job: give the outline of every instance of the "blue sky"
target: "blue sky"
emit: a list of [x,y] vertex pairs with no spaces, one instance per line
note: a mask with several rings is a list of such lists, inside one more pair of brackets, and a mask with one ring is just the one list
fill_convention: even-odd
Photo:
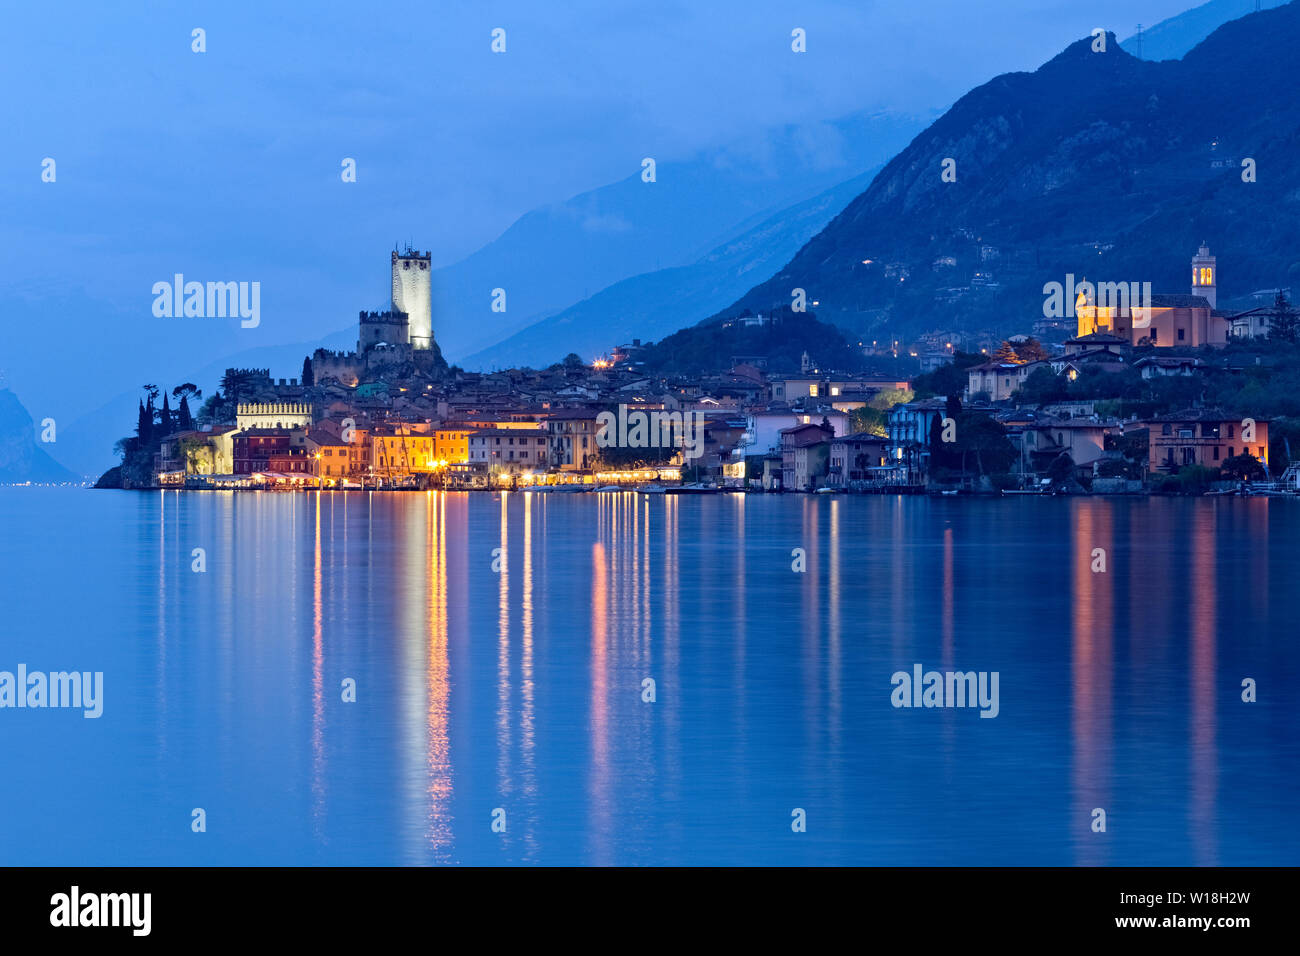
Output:
[[[635,174],[644,155],[672,161],[711,151],[719,160],[761,161],[764,131],[786,124],[809,124],[865,109],[917,112],[944,107],[972,87],[1009,70],[1032,69],[1099,24],[1124,35],[1188,8],[1186,0],[1107,0],[1097,3],[815,2],[573,3],[310,4],[173,3],[21,5],[8,9],[0,52],[5,148],[0,154],[0,370],[33,414],[75,417],[143,381],[171,382],[210,360],[252,347],[309,341],[348,326],[358,310],[383,304],[387,250],[400,238],[432,251],[436,265],[453,262],[489,242],[526,211]],[[151,285],[179,271],[194,279],[261,281],[263,322],[255,331],[221,320],[160,321],[151,314]],[[342,158],[358,161],[358,183],[340,182]],[[490,52],[490,30],[507,29],[507,53]],[[791,53],[790,30],[806,29],[808,53]],[[192,28],[206,29],[207,53],[191,53]],[[57,161],[57,182],[39,180],[44,157]],[[808,150],[835,149],[812,138]]]

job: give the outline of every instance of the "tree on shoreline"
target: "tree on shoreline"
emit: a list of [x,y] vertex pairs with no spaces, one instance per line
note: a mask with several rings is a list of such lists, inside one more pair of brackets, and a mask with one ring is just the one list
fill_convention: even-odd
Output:
[[1259,460],[1252,455],[1243,453],[1229,457],[1220,465],[1220,475],[1226,480],[1254,481],[1263,480],[1266,476],[1265,468]]

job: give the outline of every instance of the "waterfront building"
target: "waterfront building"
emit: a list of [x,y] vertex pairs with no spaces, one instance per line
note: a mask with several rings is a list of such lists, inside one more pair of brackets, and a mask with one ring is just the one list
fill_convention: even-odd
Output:
[[463,464],[469,462],[469,437],[475,431],[474,427],[461,423],[453,425],[449,424],[437,427],[433,432],[434,440],[434,454],[436,459],[451,464]]
[[929,438],[935,418],[941,420],[946,416],[946,401],[942,398],[932,398],[894,405],[890,410],[886,428],[889,442],[889,454],[893,461],[902,466],[906,482],[919,481],[928,471],[929,449]]
[[439,460],[436,453],[436,436],[430,433],[422,433],[409,424],[387,424],[375,426],[370,433],[370,466],[377,477],[403,477],[416,474],[428,474],[437,470]]
[[292,428],[250,428],[233,435],[233,475],[248,475],[270,471],[272,458],[288,458],[294,454],[292,447]]
[[746,455],[780,453],[782,445],[781,431],[801,425],[819,423],[825,418],[836,434],[841,435],[848,433],[849,414],[830,405],[811,405],[801,408],[793,408],[775,404],[765,409],[754,410],[747,414],[746,435],[743,443]]
[[346,442],[340,437],[324,429],[315,428],[307,433],[305,442],[308,458],[313,462],[314,474],[326,484],[333,484],[349,478],[359,478],[365,475],[369,465],[366,441],[364,437],[352,442]]
[[1151,474],[1176,472],[1184,466],[1195,465],[1217,468],[1228,458],[1245,453],[1254,457],[1268,468],[1269,421],[1229,413],[1219,409],[1191,409],[1170,414],[1153,416],[1138,423],[1148,434],[1148,467]]
[[[1044,416],[1019,427],[1022,454],[1021,468],[1037,472],[1045,471],[1062,453],[1067,453],[1077,467],[1090,467],[1104,456],[1107,436],[1122,434],[1122,425],[1116,421],[1081,418],[1060,419]],[[1014,431],[1009,436],[1015,444],[1017,435]]]
[[468,460],[471,465],[486,468],[491,471],[516,474],[533,471],[545,470],[548,460],[547,456],[548,436],[540,424],[533,424],[531,429],[496,427],[479,428],[468,434]]
[[161,441],[154,471],[190,475],[232,474],[233,470],[233,437],[238,431],[237,426],[227,424],[204,427],[200,429],[174,433]]
[[847,487],[850,483],[880,478],[881,469],[889,465],[889,439],[863,431],[855,434],[833,438],[830,443],[827,483],[833,487]]
[[824,484],[829,465],[830,442],[834,434],[833,429],[819,424],[802,424],[781,430],[782,490],[811,491]]
[[549,441],[548,457],[551,467],[566,471],[588,471],[594,464],[599,451],[596,441],[599,425],[597,421],[598,410],[590,408],[556,410],[547,416],[546,423]]

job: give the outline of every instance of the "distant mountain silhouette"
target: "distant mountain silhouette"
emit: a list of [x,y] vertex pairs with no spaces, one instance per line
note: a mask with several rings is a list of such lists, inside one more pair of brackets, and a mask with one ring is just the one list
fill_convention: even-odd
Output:
[[1222,24],[1254,12],[1258,2],[1261,9],[1271,9],[1281,5],[1286,0],[1210,0],[1210,1],[1144,29],[1140,37],[1136,34],[1123,41],[1122,46],[1127,52],[1144,59],[1155,61],[1181,58]]
[[[577,306],[625,279],[697,265],[720,246],[737,240],[765,220],[879,166],[904,146],[929,119],[900,114],[859,112],[835,121],[788,125],[690,158],[656,163],[654,183],[642,181],[641,156],[632,157],[627,178],[526,213],[495,240],[460,262],[433,271],[432,286],[435,334],[448,361],[471,369],[506,363],[548,364],[570,351],[591,351],[597,340],[583,335],[603,323]],[[691,305],[687,300],[712,283],[697,270],[694,289],[685,292],[665,331],[702,319],[744,290],[729,287],[721,300]],[[564,325],[580,339],[556,353],[556,343],[538,323],[568,311]],[[492,289],[506,290],[507,312],[490,311]],[[531,326],[535,329],[498,352],[490,349]],[[716,282],[726,284],[722,273],[733,265],[719,262]],[[614,343],[607,334],[598,338],[601,350]],[[662,314],[648,307],[644,314],[653,322]],[[779,264],[762,261],[759,276]]]
[[7,389],[0,389],[0,484],[31,481],[40,483],[73,481],[78,478],[53,459],[37,441],[38,431],[32,417],[13,393]]
[[[1044,282],[1062,281],[1067,272],[1101,281],[1151,281],[1156,292],[1185,292],[1190,284],[1190,258],[1203,239],[1219,258],[1219,299],[1300,281],[1300,87],[1293,70],[1300,39],[1300,4],[1293,3],[1226,23],[1180,61],[1148,62],[1127,54],[1110,34],[1104,52],[1093,52],[1091,39],[1080,40],[1033,73],[1004,74],[968,93],[886,166],[866,190],[769,280],[756,286],[713,319],[766,309],[801,287],[809,300],[819,300],[818,317],[862,338],[956,328],[1025,329],[1041,312]],[[941,175],[945,158],[956,160],[956,182],[944,182]],[[1254,160],[1258,181],[1243,182],[1243,160]]]
[[612,346],[640,338],[649,342],[715,312],[751,286],[755,278],[775,270],[821,229],[868,184],[874,171],[865,173],[809,199],[743,227],[743,231],[688,265],[646,273],[618,282],[582,302],[534,324],[493,347],[468,357],[465,365],[475,368],[507,367],[519,364],[548,364],[573,351],[589,359],[607,352]]

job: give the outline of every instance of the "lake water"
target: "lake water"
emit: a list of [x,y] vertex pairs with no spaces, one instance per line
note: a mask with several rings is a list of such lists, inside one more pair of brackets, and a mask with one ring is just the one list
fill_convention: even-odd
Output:
[[[0,709],[0,864],[671,864],[1300,864],[1300,645],[1296,644],[1300,501],[1129,499],[449,494],[107,492],[0,488],[0,570],[6,613],[0,669],[103,671],[103,716],[86,720],[79,710]],[[891,674],[923,669],[999,672],[999,714],[990,720],[971,708],[894,708]],[[1257,681],[1257,702],[1242,702],[1243,679]],[[1106,810],[1106,833],[1092,832],[1094,808]],[[191,831],[194,809],[205,811],[206,832]],[[806,832],[792,830],[795,809],[805,811]]]

